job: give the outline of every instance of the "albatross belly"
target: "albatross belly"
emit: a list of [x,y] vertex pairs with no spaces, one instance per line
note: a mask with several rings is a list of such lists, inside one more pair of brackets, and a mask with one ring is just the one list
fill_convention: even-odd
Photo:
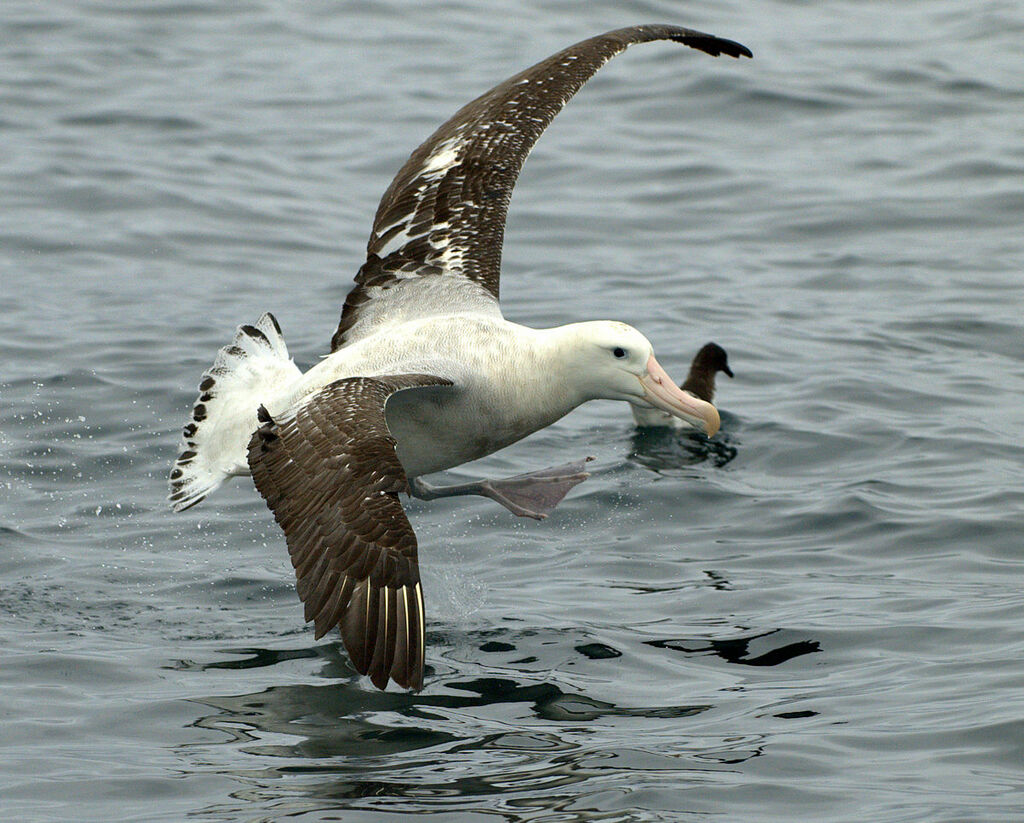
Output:
[[554,422],[549,416],[527,415],[510,408],[487,403],[483,392],[464,389],[441,387],[397,394],[389,400],[386,410],[388,425],[397,442],[397,454],[409,478],[444,470],[488,455]]

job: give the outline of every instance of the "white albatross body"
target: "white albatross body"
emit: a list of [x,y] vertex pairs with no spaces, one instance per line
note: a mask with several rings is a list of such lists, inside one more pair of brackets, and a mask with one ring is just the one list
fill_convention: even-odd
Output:
[[363,265],[346,300],[330,354],[303,374],[290,359],[277,321],[269,313],[239,330],[203,377],[191,420],[184,426],[182,450],[171,473],[171,504],[179,511],[199,503],[227,477],[249,473],[284,531],[307,621],[315,621],[316,637],[337,626],[356,669],[382,689],[390,680],[414,690],[423,684],[425,618],[415,535],[397,496],[403,492],[426,497],[469,493],[490,496],[517,514],[543,518],[568,490],[586,478],[581,462],[507,479],[433,489],[420,477],[494,452],[552,423],[588,399],[607,398],[667,412],[712,435],[720,423],[715,406],[678,389],[654,358],[650,342],[633,327],[614,321],[593,321],[537,330],[505,320],[498,302],[501,248],[508,203],[522,163],[544,128],[595,71],[631,44],[667,38],[714,55],[751,56],[742,45],[677,26],[640,26],[612,31],[573,45],[505,81],[461,109],[414,152],[386,191],[376,214]]
[[[619,344],[630,354],[613,365],[623,372],[621,388],[613,399],[632,400],[647,409],[653,408],[641,392],[642,384],[623,368],[632,365],[638,379],[652,355],[652,346],[640,333],[625,324],[609,321],[573,324],[549,329],[535,329],[484,314],[466,314],[431,317],[402,324],[358,341],[334,353],[309,370],[283,400],[285,408],[341,378],[386,374],[427,373],[450,379],[456,388],[444,388],[439,403],[398,395],[388,403],[386,415],[404,469],[409,479],[457,466],[495,452],[551,424],[588,400],[609,396],[588,360],[609,360],[605,350]],[[717,413],[710,405],[696,399],[687,410],[692,424],[712,433],[717,426]]]
[[[581,323],[547,329],[533,329],[490,314],[469,313],[431,316],[387,327],[334,352],[302,374],[297,371],[287,379],[265,383],[257,394],[246,385],[242,401],[250,412],[248,423],[231,419],[231,432],[249,429],[246,437],[222,437],[203,450],[202,457],[225,468],[224,477],[249,475],[248,436],[258,427],[257,410],[262,404],[272,417],[302,405],[331,383],[347,378],[397,374],[429,374],[448,379],[454,384],[434,392],[435,397],[397,395],[387,404],[388,427],[396,440],[398,457],[409,479],[451,468],[495,452],[558,420],[590,399],[623,399],[650,413],[671,413],[650,403],[639,380],[654,352],[644,336],[626,324],[610,321]],[[694,397],[671,411],[692,426],[711,435],[717,427],[717,410]],[[609,390],[601,367],[614,364],[612,377],[622,371],[619,391]],[[606,352],[617,347],[628,353],[618,360]]]

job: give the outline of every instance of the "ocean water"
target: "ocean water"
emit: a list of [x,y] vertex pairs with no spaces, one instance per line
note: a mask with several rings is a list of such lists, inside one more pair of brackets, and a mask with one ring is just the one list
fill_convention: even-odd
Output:
[[[1024,280],[1024,11],[1018,2],[651,2],[337,3],[14,0],[0,10],[0,817],[20,821],[260,820],[629,821],[999,821],[1024,819]],[[608,65],[557,119],[528,161],[512,204],[505,249],[503,304],[508,318],[536,326],[609,317],[641,327],[673,375],[707,339],[726,347],[737,378],[719,382],[723,429],[711,442],[682,434],[637,432],[626,407],[593,402],[546,430],[450,477],[502,476],[594,454],[594,473],[543,523],[519,521],[489,501],[474,498],[408,504],[420,543],[429,624],[426,686],[421,693],[379,692],[354,673],[335,635],[317,642],[303,620],[282,535],[248,480],[238,480],[192,511],[175,516],[165,507],[166,477],[200,375],[237,326],[274,310],[297,361],[307,367],[326,351],[380,195],[410,150],[464,101],[572,41],[615,27],[651,20],[690,25],[748,44],[753,61],[717,59],[668,43],[637,46]]]

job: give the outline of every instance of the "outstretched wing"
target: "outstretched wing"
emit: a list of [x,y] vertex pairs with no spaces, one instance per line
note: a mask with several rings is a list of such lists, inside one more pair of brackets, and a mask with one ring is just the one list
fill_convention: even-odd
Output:
[[705,33],[668,25],[645,25],[616,30],[576,43],[514,76],[467,104],[416,149],[385,192],[377,211],[367,249],[368,256],[345,303],[338,328],[332,340],[332,352],[379,323],[415,310],[430,313],[426,304],[440,299],[437,287],[415,282],[425,277],[443,277],[454,294],[446,295],[449,302],[498,300],[501,251],[507,210],[515,182],[529,151],[558,112],[600,67],[631,44],[669,39],[713,55],[752,56],[746,46]]
[[389,396],[398,390],[451,383],[446,379],[424,375],[402,375],[375,378],[348,378],[330,384],[298,409],[275,420],[261,407],[259,428],[250,440],[248,458],[254,482],[284,531],[307,621],[314,620],[317,639],[337,625],[354,666],[379,688],[385,688],[389,678],[405,688],[419,689],[422,685],[424,653],[424,607],[418,568],[416,537],[397,496],[409,487],[385,421],[384,408]]

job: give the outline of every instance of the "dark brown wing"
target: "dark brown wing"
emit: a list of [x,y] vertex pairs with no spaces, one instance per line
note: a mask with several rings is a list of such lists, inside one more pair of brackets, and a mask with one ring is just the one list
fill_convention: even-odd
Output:
[[359,334],[348,334],[367,312],[378,318],[390,316],[384,311],[368,312],[368,302],[394,300],[411,279],[431,275],[459,275],[478,285],[479,291],[498,300],[501,251],[507,210],[515,182],[529,151],[558,112],[600,67],[631,44],[669,39],[713,55],[752,56],[746,46],[697,31],[666,25],[646,25],[615,30],[577,43],[514,76],[463,107],[415,150],[393,181],[379,204],[368,245],[368,256],[345,303],[339,326],[332,340],[332,352]]
[[375,378],[349,378],[332,383],[299,408],[274,420],[261,407],[259,428],[250,440],[248,458],[254,482],[284,531],[307,621],[314,620],[317,639],[337,624],[354,666],[379,688],[385,688],[389,678],[405,688],[419,689],[422,685],[424,652],[424,608],[418,569],[416,537],[397,496],[408,489],[408,482],[386,424],[384,409],[388,397],[396,391],[421,386],[450,385],[450,380],[424,375],[401,375]]

